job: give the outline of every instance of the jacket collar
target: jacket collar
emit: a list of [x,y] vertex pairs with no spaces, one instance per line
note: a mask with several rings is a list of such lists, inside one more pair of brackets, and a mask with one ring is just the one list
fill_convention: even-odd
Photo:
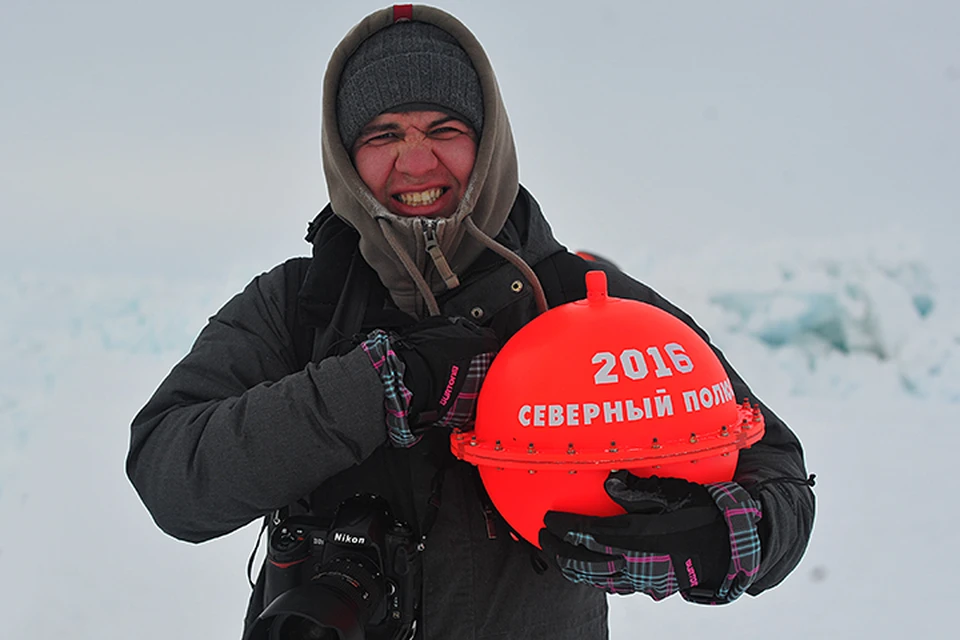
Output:
[[298,295],[299,312],[302,324],[316,328],[325,328],[336,320],[342,320],[346,315],[358,312],[383,328],[398,326],[410,321],[410,317],[387,304],[387,293],[376,273],[362,257],[359,247],[359,234],[336,215],[328,204],[309,225],[306,240],[313,244],[312,257]]
[[[313,245],[312,258],[298,296],[301,321],[308,326],[325,327],[336,317],[347,312],[349,306],[358,305],[364,308],[364,327],[392,328],[413,322],[412,317],[396,308],[378,274],[365,260],[360,249],[360,235],[327,205],[309,225],[306,240]],[[509,286],[522,276],[515,268],[494,252],[486,250],[477,257],[464,274],[461,286],[437,298],[445,314],[470,316],[470,312],[478,305],[487,305],[492,312],[506,304],[529,295],[529,287],[518,296]],[[533,265],[563,248],[555,239],[534,198],[522,186],[507,220],[495,240],[517,253],[529,264]],[[485,281],[484,286],[472,286],[481,280]],[[502,280],[505,286],[492,285]]]

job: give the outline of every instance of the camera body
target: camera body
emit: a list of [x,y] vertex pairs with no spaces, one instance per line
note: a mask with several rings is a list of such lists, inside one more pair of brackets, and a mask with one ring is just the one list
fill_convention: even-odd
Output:
[[247,636],[247,640],[290,640],[322,638],[381,640],[410,637],[414,629],[420,594],[421,565],[413,530],[393,517],[387,501],[375,495],[358,495],[341,502],[331,522],[312,516],[291,516],[279,522],[269,536],[265,569],[265,608]]

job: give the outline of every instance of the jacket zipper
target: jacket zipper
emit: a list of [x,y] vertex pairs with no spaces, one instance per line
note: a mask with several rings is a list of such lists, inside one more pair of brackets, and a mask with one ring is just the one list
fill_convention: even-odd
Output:
[[456,288],[460,283],[458,278],[451,268],[439,245],[437,233],[437,229],[439,225],[439,221],[427,218],[423,220],[423,233],[425,240],[425,251],[429,255],[448,289]]

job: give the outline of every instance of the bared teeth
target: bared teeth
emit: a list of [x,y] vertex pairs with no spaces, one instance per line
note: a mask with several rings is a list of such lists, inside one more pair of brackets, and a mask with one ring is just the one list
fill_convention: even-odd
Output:
[[406,206],[416,207],[429,205],[435,202],[444,192],[444,188],[434,188],[419,192],[410,192],[396,195],[394,197]]

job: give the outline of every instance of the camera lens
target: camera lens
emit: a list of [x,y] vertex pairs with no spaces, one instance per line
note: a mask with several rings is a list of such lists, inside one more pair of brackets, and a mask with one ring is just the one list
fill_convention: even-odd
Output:
[[349,601],[356,610],[362,626],[368,622],[377,607],[383,602],[385,585],[381,573],[370,561],[362,556],[340,556],[323,566],[321,574],[314,581],[314,585],[322,586],[338,593]]
[[384,578],[370,559],[359,556],[340,556],[325,564],[318,575],[308,584],[284,592],[268,605],[248,634],[246,640],[361,640],[364,636],[364,628],[368,623],[379,624],[384,616]]
[[340,637],[337,631],[328,627],[322,627],[308,619],[295,617],[291,616],[284,620],[277,630],[276,637],[280,640],[339,640]]

